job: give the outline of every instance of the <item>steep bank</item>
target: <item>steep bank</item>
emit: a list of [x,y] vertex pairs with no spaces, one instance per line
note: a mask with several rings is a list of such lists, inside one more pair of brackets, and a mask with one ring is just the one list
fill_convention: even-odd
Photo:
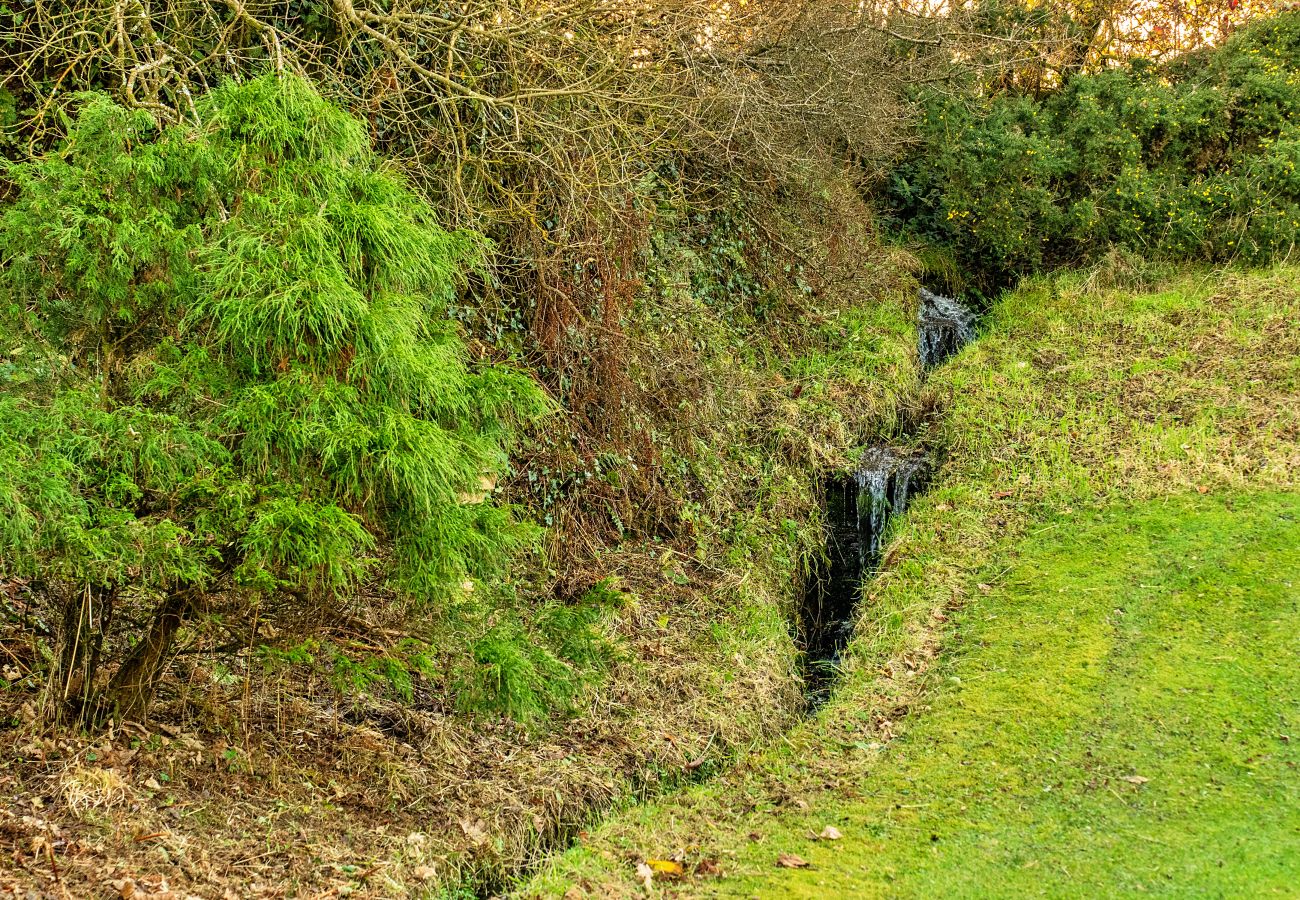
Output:
[[[1296,359],[1300,348],[1300,272],[1283,268],[1272,273],[1203,275],[1156,288],[1103,288],[1108,272],[1031,283],[996,306],[980,342],[933,378],[952,403],[938,428],[949,459],[896,532],[848,653],[855,669],[821,715],[711,783],[615,817],[522,891],[526,895],[630,896],[642,891],[636,865],[667,860],[660,887],[671,894],[929,894],[1053,880],[1061,890],[1218,885],[1227,892],[1273,890],[1295,877],[1294,826],[1294,681],[1278,662],[1296,651],[1294,524],[1300,438]],[[1223,847],[1210,869],[1203,868],[1203,847]],[[1109,853],[1123,833],[1142,846]],[[840,830],[841,840],[818,840],[828,824]],[[1263,829],[1273,841],[1236,838]]]

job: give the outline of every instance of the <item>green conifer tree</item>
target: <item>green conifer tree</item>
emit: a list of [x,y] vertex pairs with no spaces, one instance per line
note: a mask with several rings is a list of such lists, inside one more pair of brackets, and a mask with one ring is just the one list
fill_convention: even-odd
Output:
[[482,239],[438,227],[433,211],[375,158],[362,125],[325,101],[302,78],[270,76],[217,89],[197,106],[198,123],[159,129],[149,116],[88,96],[61,151],[8,169],[18,196],[0,220],[0,310],[17,343],[0,373],[0,576],[25,578],[51,618],[50,708],[59,715],[143,717],[184,623],[228,608],[291,619],[376,589],[404,598],[411,609],[434,615],[461,594],[466,579],[489,579],[532,532],[485,492],[505,466],[514,424],[545,411],[544,396],[528,377],[500,365],[473,365],[446,311],[458,279],[482,258]]

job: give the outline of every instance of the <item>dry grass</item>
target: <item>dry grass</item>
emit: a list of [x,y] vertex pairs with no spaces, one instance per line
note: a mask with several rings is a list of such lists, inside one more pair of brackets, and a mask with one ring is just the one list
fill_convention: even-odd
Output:
[[131,785],[113,768],[93,768],[79,764],[73,764],[58,777],[57,791],[64,805],[74,813],[80,814],[92,809],[106,809],[126,804],[133,799]]
[[[250,738],[238,743],[171,707],[161,712],[178,723],[153,733],[123,732],[95,742],[41,738],[26,728],[0,732],[8,768],[0,786],[5,822],[0,838],[14,863],[14,884],[52,887],[56,881],[46,853],[32,853],[33,841],[52,822],[64,837],[55,852],[61,880],[90,896],[120,879],[160,874],[199,897],[305,895],[346,888],[367,896],[397,896],[420,885],[491,881],[528,865],[539,849],[569,836],[622,797],[650,794],[712,768],[736,749],[769,740],[792,723],[801,699],[790,644],[775,641],[778,602],[755,581],[739,583],[669,556],[692,581],[643,596],[618,624],[626,655],[573,719],[534,733],[508,722],[375,701],[330,711],[326,695],[286,697],[303,684],[260,685],[251,693],[242,723]],[[621,550],[606,561],[634,585],[664,579],[663,551],[644,547]],[[203,706],[218,704],[222,689],[209,683]],[[755,613],[773,618],[768,622],[745,621]],[[183,863],[174,848],[188,846]]]

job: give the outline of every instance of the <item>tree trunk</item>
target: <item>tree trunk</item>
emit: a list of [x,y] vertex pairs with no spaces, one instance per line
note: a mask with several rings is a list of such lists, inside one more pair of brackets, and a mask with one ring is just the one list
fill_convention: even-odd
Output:
[[158,681],[167,662],[177,632],[194,609],[194,592],[190,589],[181,589],[167,597],[159,607],[148,632],[132,650],[114,676],[107,690],[108,709],[115,718],[143,722],[153,700]]
[[80,719],[92,701],[102,644],[111,618],[114,592],[111,586],[87,585],[64,601],[54,668],[47,686],[46,713],[52,720],[68,722]]

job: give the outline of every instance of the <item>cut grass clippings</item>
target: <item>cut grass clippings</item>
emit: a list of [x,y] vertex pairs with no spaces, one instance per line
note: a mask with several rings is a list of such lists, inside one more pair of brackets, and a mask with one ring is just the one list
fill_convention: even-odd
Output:
[[[1163,892],[1181,895],[1284,895],[1300,882],[1300,682],[1295,664],[1300,642],[1300,271],[1289,267],[1264,274],[1202,274],[1148,293],[1093,289],[1085,276],[1031,282],[995,308],[980,341],[934,377],[950,408],[937,436],[950,452],[937,488],[917,503],[897,530],[880,577],[870,587],[842,688],[818,717],[711,783],[613,818],[522,890],[529,895],[614,896],[645,893],[634,866],[647,856],[681,861],[685,875],[652,883],[663,895],[822,896],[1087,896]],[[809,862],[807,867],[778,866],[782,854]],[[829,824],[843,835],[834,842],[819,838]]]

